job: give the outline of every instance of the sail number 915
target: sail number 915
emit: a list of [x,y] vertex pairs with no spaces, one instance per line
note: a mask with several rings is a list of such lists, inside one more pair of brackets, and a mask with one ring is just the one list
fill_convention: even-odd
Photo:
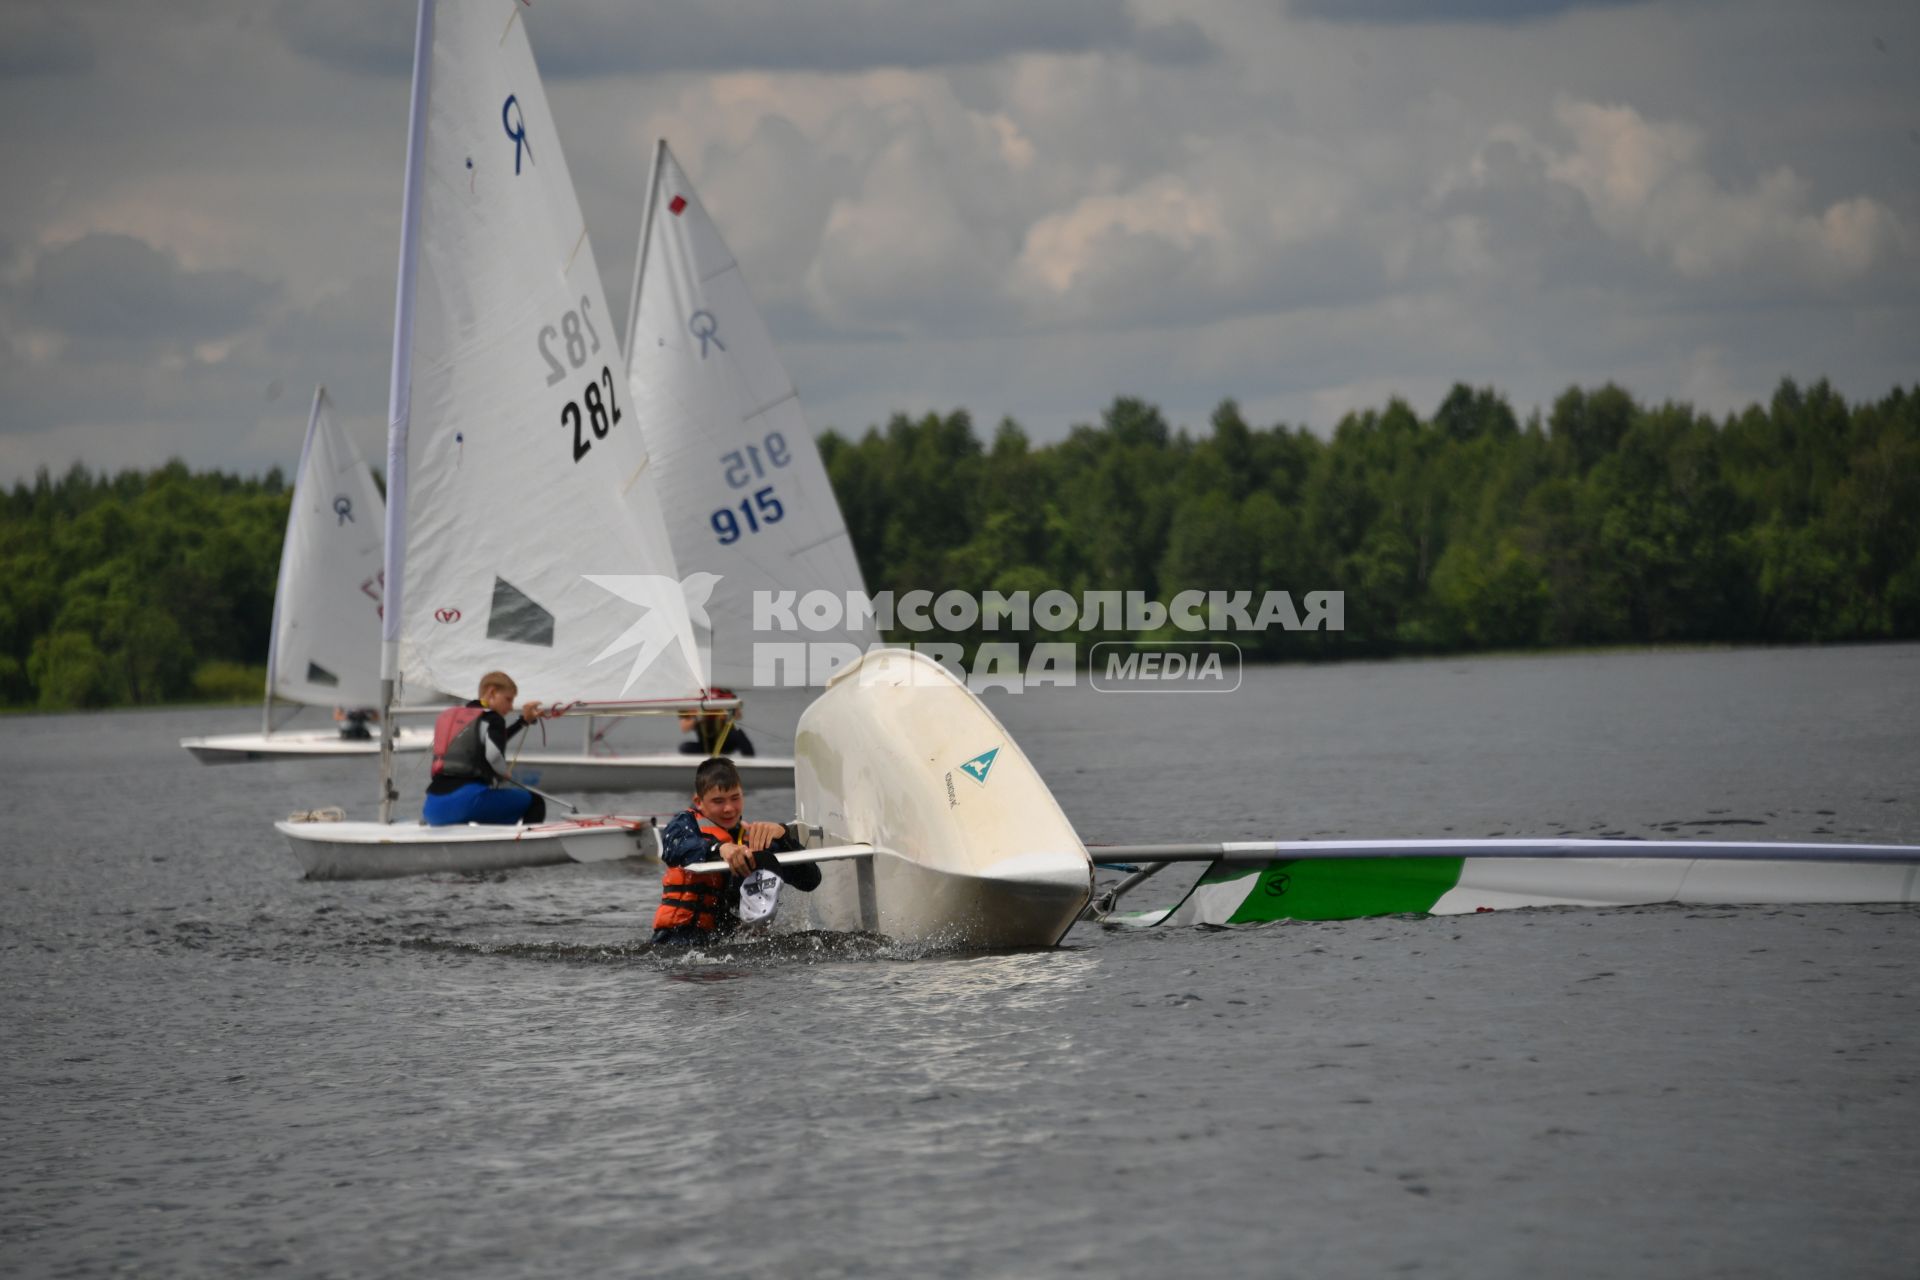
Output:
[[[746,533],[757,533],[762,526],[777,523],[784,517],[785,509],[774,493],[774,485],[768,484],[753,491],[750,498],[711,512],[710,523],[721,545],[732,545]],[[786,468],[792,460],[792,451],[781,432],[769,432],[759,443],[751,443],[721,455],[724,480],[731,489],[743,489],[754,480],[766,478],[770,470]]]
[[712,512],[710,522],[721,545],[730,545],[738,541],[743,535],[742,521],[744,520],[746,533],[757,533],[762,526],[777,523],[784,517],[785,509],[774,493],[773,485],[767,485],[753,492],[750,501],[744,499],[735,507],[724,507]]
[[724,467],[724,479],[730,488],[742,489],[753,479],[765,478],[769,470],[786,467],[792,460],[791,451],[782,433],[775,431],[767,434],[761,444],[747,444],[742,449],[726,452],[720,459]]

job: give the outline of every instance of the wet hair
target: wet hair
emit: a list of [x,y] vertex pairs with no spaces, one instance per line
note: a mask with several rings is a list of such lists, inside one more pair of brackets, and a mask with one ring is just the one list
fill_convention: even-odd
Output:
[[518,694],[517,684],[504,671],[490,671],[481,677],[479,684],[479,696],[483,701],[489,689],[497,687],[506,690],[510,698]]
[[694,792],[696,797],[702,797],[716,791],[730,790],[742,786],[740,775],[733,761],[725,756],[716,756],[704,760],[696,769]]

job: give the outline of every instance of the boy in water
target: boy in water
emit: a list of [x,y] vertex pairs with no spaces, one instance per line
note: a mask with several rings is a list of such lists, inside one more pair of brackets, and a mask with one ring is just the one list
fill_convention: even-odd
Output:
[[[727,935],[739,924],[740,885],[755,871],[770,871],[802,893],[816,889],[823,878],[819,867],[809,864],[782,866],[777,854],[795,852],[801,847],[778,822],[743,822],[744,792],[738,771],[729,758],[717,755],[702,762],[696,770],[692,808],[675,816],[662,831],[662,900],[654,918],[653,944],[691,944]],[[730,870],[695,874],[684,869],[692,864],[723,860]]]

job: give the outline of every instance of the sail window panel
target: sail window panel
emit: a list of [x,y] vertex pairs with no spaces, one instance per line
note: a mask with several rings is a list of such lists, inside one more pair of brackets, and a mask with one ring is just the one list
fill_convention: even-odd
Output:
[[496,576],[486,635],[490,639],[550,648],[554,642],[554,616],[525,593],[505,580]]
[[306,681],[311,684],[332,688],[339,686],[339,677],[334,673],[309,660],[307,667]]

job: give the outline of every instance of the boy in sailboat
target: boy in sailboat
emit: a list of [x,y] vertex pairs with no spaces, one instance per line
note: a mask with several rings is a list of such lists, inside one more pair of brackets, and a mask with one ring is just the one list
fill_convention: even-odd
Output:
[[[718,755],[702,762],[696,770],[692,808],[675,816],[662,831],[662,901],[654,916],[653,944],[694,944],[727,935],[740,925],[743,917],[762,918],[771,914],[776,886],[768,875],[804,893],[819,887],[823,874],[814,864],[782,865],[777,855],[800,849],[780,822],[743,822],[744,792],[738,770],[730,759]],[[695,874],[684,869],[694,863],[725,860],[729,871]]]
[[[680,713],[679,726],[681,732],[694,732],[696,740],[680,743],[680,753],[708,756],[754,756],[757,752],[745,732],[738,724],[739,707],[724,711],[718,709]],[[715,699],[736,699],[734,692],[724,688],[714,688],[709,692]]]
[[538,702],[529,701],[511,726],[506,720],[518,691],[515,682],[505,672],[493,671],[481,677],[478,699],[442,712],[435,722],[431,776],[423,808],[423,820],[427,825],[540,823],[546,817],[542,798],[512,784],[505,753],[508,742],[541,717]]
[[379,714],[376,709],[355,707],[335,707],[334,719],[339,725],[339,733],[342,740],[357,741],[370,741],[373,736],[371,722],[378,720]]

